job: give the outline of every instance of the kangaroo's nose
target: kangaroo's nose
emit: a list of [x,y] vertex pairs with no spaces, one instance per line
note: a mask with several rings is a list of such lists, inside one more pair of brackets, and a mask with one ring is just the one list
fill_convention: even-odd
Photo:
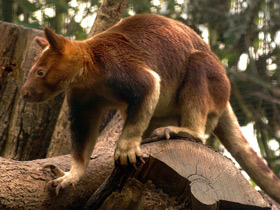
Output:
[[28,90],[22,90],[22,94],[24,99],[26,100],[26,99],[30,98],[31,94],[32,93]]

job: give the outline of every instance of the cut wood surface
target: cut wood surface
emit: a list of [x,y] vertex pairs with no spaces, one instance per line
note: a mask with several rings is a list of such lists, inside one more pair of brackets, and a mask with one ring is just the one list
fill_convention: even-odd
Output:
[[[259,192],[254,189],[235,166],[232,161],[222,155],[203,145],[198,143],[184,140],[168,140],[151,143],[142,147],[144,153],[149,156],[145,165],[141,167],[136,171],[132,169],[124,170],[120,168],[115,168],[111,175],[100,187],[94,194],[87,204],[87,209],[149,209],[152,198],[147,198],[147,187],[144,183],[151,181],[156,187],[161,189],[169,196],[174,198],[169,198],[169,204],[165,200],[161,200],[157,205],[163,205],[164,209],[264,209],[271,209],[271,206],[263,198]],[[131,181],[130,176],[141,181]],[[115,186],[125,185],[119,189]],[[173,199],[172,205],[170,203]],[[108,193],[114,191],[113,193]]]
[[[175,197],[178,205],[182,207],[191,206],[192,209],[225,209],[270,209],[268,204],[264,201],[262,197],[248,182],[234,165],[233,162],[219,153],[199,143],[185,140],[164,140],[142,145],[142,150],[147,158],[145,165],[140,166],[136,172],[133,167],[121,168],[121,172],[116,174],[111,172],[114,167],[113,155],[115,147],[115,142],[118,137],[122,127],[122,122],[116,115],[101,134],[89,164],[86,176],[77,185],[75,191],[70,186],[62,190],[57,197],[53,190],[44,189],[47,181],[53,178],[48,170],[42,168],[46,165],[51,164],[56,165],[65,170],[69,170],[69,155],[31,161],[14,161],[1,158],[0,161],[0,198],[0,209],[16,208],[33,209],[66,209],[81,208],[96,190],[95,197],[88,204],[88,209],[95,209],[98,205],[102,206],[103,201],[106,199],[112,200],[116,203],[106,201],[101,209],[111,209],[105,206],[109,204],[114,207],[126,204],[116,198],[120,198],[132,196],[131,199],[135,200],[135,195],[141,203],[136,203],[126,199],[127,205],[132,202],[135,208],[146,209],[154,198],[148,198],[147,188],[146,184],[150,179],[157,188],[161,188],[169,197]],[[111,174],[109,186],[104,194],[103,187],[109,184],[106,178]],[[138,180],[135,187],[135,182],[128,181],[130,176]],[[126,188],[121,190],[120,183],[125,183]],[[116,194],[122,192],[122,197]],[[132,194],[136,190],[137,195]],[[115,199],[113,199],[109,196],[115,196]],[[91,202],[96,202],[97,199],[99,204]],[[132,191],[127,189],[135,189]]]
[[[239,204],[246,206],[255,206],[265,208],[269,207],[262,197],[250,184],[241,173],[234,165],[232,161],[220,154],[202,144],[183,140],[169,140],[167,141],[162,141],[149,144],[149,147],[144,149],[153,159],[163,163],[178,174],[178,179],[174,179],[173,175],[164,172],[159,165],[157,170],[153,165],[154,175],[148,178],[152,180],[155,184],[162,179],[166,180],[163,184],[162,189],[166,188],[173,193],[178,192],[177,197],[184,191],[183,184],[175,181],[183,178],[186,182],[185,187],[190,183],[190,191],[194,199],[192,205],[200,203],[201,205],[212,206],[219,206],[223,202]],[[169,180],[174,180],[169,184],[167,184]]]

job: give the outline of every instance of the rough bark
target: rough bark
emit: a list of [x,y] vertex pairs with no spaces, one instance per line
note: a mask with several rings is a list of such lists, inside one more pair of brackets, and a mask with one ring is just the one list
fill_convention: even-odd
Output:
[[48,169],[42,168],[46,165],[52,164],[57,166],[66,171],[68,171],[70,167],[70,155],[60,156],[51,158],[34,160],[32,161],[18,161],[0,158],[0,209],[38,209],[42,210],[47,209],[78,209],[90,198],[93,193],[111,172],[114,166],[113,156],[116,140],[118,137],[122,128],[122,123],[118,117],[112,120],[100,136],[90,161],[86,175],[77,185],[75,191],[70,186],[62,190],[58,196],[56,196],[54,191],[52,190],[45,189],[45,184],[50,180],[54,178]]
[[53,131],[55,124],[63,99],[61,95],[47,103],[37,104],[28,104],[24,102],[20,94],[21,88],[27,77],[29,71],[36,57],[37,57],[41,50],[34,42],[34,36],[42,36],[42,32],[38,30],[30,29],[3,22],[0,22],[0,109],[0,155],[6,158],[11,158],[19,160],[27,160],[45,157]]
[[[104,0],[98,11],[96,18],[89,34],[87,38],[89,38],[103,31],[116,24],[120,20],[126,9],[128,5],[128,0]],[[68,106],[66,100],[64,100],[55,128],[52,138],[52,141],[48,151],[47,157],[51,157],[59,155],[68,154],[71,148],[70,137],[69,127],[68,114]],[[107,114],[106,116],[111,116],[111,114]]]
[[128,0],[104,0],[100,8],[99,9],[95,22],[89,33],[88,38],[94,36],[94,35],[99,33],[114,25],[120,20],[128,6]]
[[142,145],[142,150],[147,158],[145,165],[138,166],[138,171],[132,167],[124,168],[118,167],[114,169],[113,155],[116,141],[121,131],[123,122],[116,115],[101,134],[92,156],[86,176],[77,184],[75,192],[70,186],[62,190],[57,197],[53,190],[49,191],[43,188],[47,181],[52,178],[50,172],[42,167],[51,163],[58,166],[65,170],[69,170],[69,155],[45,159],[24,162],[4,159],[0,159],[0,209],[6,209],[10,208],[19,209],[81,209],[88,200],[87,209],[170,209],[270,209],[261,196],[248,182],[230,160],[202,144],[184,140],[165,140]]

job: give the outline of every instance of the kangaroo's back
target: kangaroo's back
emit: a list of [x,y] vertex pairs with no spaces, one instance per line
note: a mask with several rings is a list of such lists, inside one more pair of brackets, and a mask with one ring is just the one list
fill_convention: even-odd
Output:
[[[125,42],[129,42],[129,48],[132,44],[137,54],[141,54],[143,61],[151,68],[166,80],[171,81],[183,79],[186,70],[187,60],[190,54],[195,50],[205,51],[211,53],[212,53],[207,43],[206,43],[189,27],[177,21],[157,15],[151,14],[146,14],[142,15],[137,15],[127,18],[126,18],[116,25],[97,36],[92,38],[94,41],[98,36],[109,41],[112,37],[117,36]],[[116,47],[120,46],[122,44],[116,44]],[[132,54],[131,48],[128,54]],[[125,47],[123,42],[121,47]],[[114,38],[112,42],[116,41]],[[128,53],[125,50],[124,53]]]

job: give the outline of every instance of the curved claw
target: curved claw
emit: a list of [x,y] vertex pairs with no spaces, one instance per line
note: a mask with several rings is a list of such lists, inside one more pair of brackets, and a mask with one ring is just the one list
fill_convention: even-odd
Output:
[[141,155],[139,158],[139,159],[142,164],[145,164],[145,161]]
[[136,165],[136,163],[133,163],[132,165],[136,171],[138,169]]
[[165,138],[168,140],[170,139],[170,129],[169,128],[165,128],[164,131]]
[[72,182],[72,187],[75,192],[76,189],[74,182],[73,184]]
[[45,188],[50,189],[55,186],[53,186],[54,182],[53,180],[48,182],[47,182],[45,186]]
[[51,164],[47,164],[49,165],[46,165],[42,168],[46,169],[44,168],[49,168],[54,175],[58,177],[61,177],[65,175],[65,172],[63,170],[56,166]]
[[55,192],[56,190],[56,196],[60,195],[59,194],[59,190],[61,189],[62,185],[60,183],[56,188]]

